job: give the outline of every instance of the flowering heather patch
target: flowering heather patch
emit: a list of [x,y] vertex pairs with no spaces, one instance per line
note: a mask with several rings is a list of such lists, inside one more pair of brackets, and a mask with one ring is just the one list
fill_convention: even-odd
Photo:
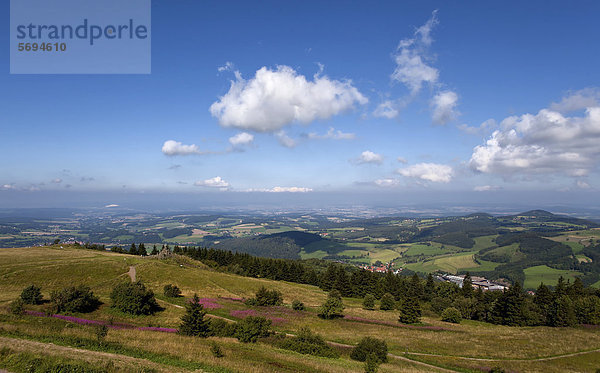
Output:
[[198,302],[198,303],[202,305],[204,309],[219,309],[223,307],[223,306],[217,303],[217,299],[211,298],[200,298]]
[[246,299],[244,298],[227,297],[219,297],[219,299],[232,301],[237,302],[245,302]]
[[271,320],[273,325],[280,325],[288,321],[287,320],[287,319],[279,317],[267,316],[266,317]]
[[33,316],[42,317],[51,317],[61,319],[65,321],[71,322],[82,325],[104,325],[112,329],[129,329],[142,330],[164,332],[171,333],[175,333],[179,330],[173,328],[151,327],[137,327],[133,325],[124,323],[111,323],[104,321],[92,320],[79,318],[71,316],[56,314],[48,316],[42,312],[32,311],[26,311],[26,314]]
[[425,326],[409,325],[391,322],[378,320],[367,319],[359,317],[351,316],[344,316],[344,320],[374,324],[396,327],[414,329],[430,330],[439,331],[445,330],[446,331],[451,331],[453,330],[437,326]]
[[258,316],[257,312],[253,310],[249,309],[245,310],[234,310],[230,311],[230,316],[231,316],[242,319],[247,317],[250,316]]

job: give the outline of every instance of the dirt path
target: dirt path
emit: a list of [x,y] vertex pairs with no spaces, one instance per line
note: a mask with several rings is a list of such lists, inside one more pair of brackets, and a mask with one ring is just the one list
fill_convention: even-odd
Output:
[[127,273],[129,276],[132,282],[136,282],[136,270],[135,266],[130,266],[129,268],[129,272]]
[[45,343],[14,338],[0,337],[0,346],[6,346],[15,351],[37,352],[45,354],[66,357],[84,361],[94,364],[106,361],[108,359],[131,365],[148,367],[161,372],[182,372],[186,371],[170,366],[166,367],[162,365],[155,363],[145,359],[136,358],[118,354],[88,350],[64,346],[57,345],[50,343]]
[[451,358],[467,360],[476,361],[483,361],[506,362],[524,362],[547,361],[554,360],[558,359],[571,357],[591,353],[600,352],[600,349],[595,349],[593,350],[583,351],[559,355],[547,357],[533,358],[511,359],[505,359],[483,358],[468,357],[447,355],[435,354],[408,352],[404,355],[409,355],[429,357],[434,357]]

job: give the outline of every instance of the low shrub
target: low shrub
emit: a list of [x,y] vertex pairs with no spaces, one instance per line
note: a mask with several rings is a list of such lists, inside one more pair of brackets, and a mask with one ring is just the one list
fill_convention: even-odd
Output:
[[294,351],[303,354],[332,358],[339,358],[339,353],[334,349],[328,345],[322,337],[314,333],[307,327],[303,327],[298,332],[297,336],[289,338],[286,338],[277,343],[277,346],[281,348]]
[[344,308],[341,297],[340,293],[335,290],[330,292],[327,299],[323,305],[319,308],[318,316],[325,319],[331,319],[341,317],[343,317],[343,312]]
[[97,309],[101,303],[98,297],[94,295],[90,288],[84,285],[80,285],[76,287],[73,286],[65,288],[59,291],[53,291],[51,294],[51,301],[53,304],[57,313],[62,312],[74,312],[72,313],[80,312],[82,313],[91,312]]
[[181,296],[181,290],[175,285],[169,284],[164,286],[163,291],[164,296],[172,298],[176,298]]
[[22,294],[21,292],[20,298],[22,299],[25,304],[31,304],[36,305],[41,303],[43,298],[42,294],[41,293],[41,287],[32,284],[23,289]]
[[387,358],[388,350],[386,342],[382,340],[370,337],[365,337],[360,340],[358,345],[353,349],[350,356],[353,360],[362,361],[362,362],[366,361],[369,355],[373,355],[375,360],[379,363],[383,363],[387,362]]
[[375,302],[376,298],[371,294],[367,294],[363,299],[363,309],[370,310],[374,310],[375,308]]
[[457,323],[457,324],[461,322],[462,318],[460,311],[454,307],[448,307],[442,312],[441,316],[441,320],[447,322],[453,323]]
[[211,345],[211,352],[213,356],[217,358],[221,358],[225,356],[220,347],[216,342],[212,342]]
[[110,296],[112,301],[112,306],[117,309],[123,312],[134,315],[149,315],[154,313],[160,309],[153,292],[145,287],[140,281],[134,283],[128,282],[115,286]]
[[298,300],[294,300],[292,303],[292,309],[297,310],[295,311],[300,311],[305,310],[305,306],[304,306],[303,302],[302,302]]
[[395,299],[393,295],[389,293],[385,293],[382,297],[380,301],[380,310],[391,310],[395,309],[396,305],[396,303]]
[[228,322],[222,319],[211,318],[210,321],[210,327],[211,335],[219,337],[235,337],[236,332],[237,324],[232,322]]
[[252,298],[246,301],[246,305],[257,306],[273,306],[282,305],[283,301],[282,293],[276,290],[269,290],[262,286],[256,293],[254,298]]
[[267,337],[271,334],[270,327],[272,321],[260,316],[249,316],[244,319],[238,322],[236,329],[235,336],[240,342],[247,343],[252,343],[256,342],[259,338],[263,337]]
[[9,308],[10,308],[10,312],[14,315],[23,315],[25,311],[24,305],[24,301],[20,298],[17,298],[17,299],[11,302]]

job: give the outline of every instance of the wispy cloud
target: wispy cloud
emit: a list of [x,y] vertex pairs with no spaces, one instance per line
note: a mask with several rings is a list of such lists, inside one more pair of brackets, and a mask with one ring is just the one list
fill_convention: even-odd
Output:
[[308,139],[319,140],[325,139],[340,140],[351,140],[356,138],[356,135],[353,133],[345,133],[332,127],[329,128],[326,134],[320,135],[316,133],[312,132],[307,135]]

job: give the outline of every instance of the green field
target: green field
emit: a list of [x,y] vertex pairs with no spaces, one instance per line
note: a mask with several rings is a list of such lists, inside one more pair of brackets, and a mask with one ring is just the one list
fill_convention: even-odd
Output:
[[474,238],[475,244],[475,245],[472,250],[480,250],[491,247],[496,246],[495,242],[492,241],[498,236],[496,235],[490,235],[488,236],[482,236]]
[[576,278],[574,277],[581,275],[581,273],[576,271],[561,270],[557,269],[551,268],[545,265],[541,265],[539,266],[531,267],[524,270],[526,278],[524,283],[524,287],[534,289],[538,287],[541,282],[548,285],[554,285],[558,280],[560,276],[561,276],[572,281]]

